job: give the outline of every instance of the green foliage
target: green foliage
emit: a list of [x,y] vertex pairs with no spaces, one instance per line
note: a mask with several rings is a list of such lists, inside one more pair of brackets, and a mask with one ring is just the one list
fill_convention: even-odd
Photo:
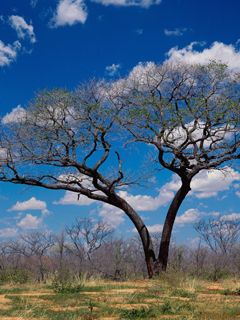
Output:
[[159,310],[161,314],[168,315],[177,314],[182,312],[180,311],[184,311],[193,312],[194,310],[193,306],[190,305],[192,304],[186,303],[174,303],[167,301],[162,305],[161,305]]
[[68,270],[63,270],[60,272],[55,273],[52,283],[52,289],[57,293],[67,294],[68,293],[77,293],[83,290],[85,281],[82,277],[72,275]]
[[220,292],[224,295],[240,295],[240,288],[236,288],[235,290],[226,289]]
[[173,307],[169,301],[166,301],[162,306],[161,304],[160,310],[161,314],[174,314],[175,312],[174,308]]
[[176,296],[177,298],[177,296],[187,298],[195,298],[196,296],[196,294],[192,292],[182,289],[176,289],[174,290],[173,290],[171,294],[172,296]]
[[219,281],[221,279],[227,278],[228,276],[227,272],[224,270],[219,268],[219,269],[214,270],[210,270],[210,271],[206,273],[205,277],[207,280],[214,281]]
[[143,308],[138,309],[124,310],[121,313],[122,319],[148,319],[152,317],[155,317],[155,313],[153,309]]
[[26,270],[22,269],[12,268],[8,268],[10,269],[3,270],[0,274],[0,284],[9,283],[18,284],[22,284],[27,283],[30,278],[30,276],[28,272]]

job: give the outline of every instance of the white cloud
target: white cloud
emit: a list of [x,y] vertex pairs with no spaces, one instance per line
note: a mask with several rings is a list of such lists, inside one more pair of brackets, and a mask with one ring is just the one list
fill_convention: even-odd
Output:
[[21,47],[21,45],[19,41],[15,41],[12,45],[8,44],[4,44],[4,42],[0,40],[0,67],[6,66],[11,64],[16,59],[17,55],[18,52]]
[[161,233],[163,229],[163,225],[161,224],[157,224],[153,225],[148,225],[147,228],[150,233]]
[[147,195],[133,195],[129,194],[125,191],[121,191],[119,192],[119,196],[126,200],[136,211],[153,211],[166,204],[172,199],[174,195],[173,191],[168,189],[163,186],[159,191],[158,195],[155,197]]
[[110,95],[110,97],[117,97],[121,94],[128,94],[129,90],[131,90],[131,88],[138,88],[139,90],[143,89],[151,83],[153,82],[156,84],[157,79],[156,81],[157,75],[158,73],[156,64],[150,61],[151,62],[141,63],[141,62],[136,65],[131,71],[127,77],[116,81],[112,84],[111,89],[106,92],[105,91],[106,96]]
[[[217,196],[220,192],[229,190],[232,184],[236,181],[240,181],[240,174],[229,167],[225,167],[224,171],[214,170],[204,170],[194,177],[191,184],[192,191],[188,194],[199,198],[207,198]],[[175,175],[173,175],[171,180],[158,190],[158,194],[155,196],[141,194],[133,195],[124,190],[119,191],[119,196],[126,200],[137,212],[145,211],[154,211],[167,204],[173,199],[175,193],[180,188],[181,184],[180,179]],[[63,197],[59,200],[54,202],[54,204],[65,205],[76,205],[80,206],[85,205],[90,205],[96,201],[81,195],[78,200],[78,194],[68,191],[66,191]],[[122,215],[121,211],[105,204],[103,204],[100,210],[101,211],[100,215],[107,216],[109,220],[110,215],[114,221],[115,218],[112,212],[117,212],[117,216],[116,225],[122,221]],[[185,218],[185,216],[178,218],[178,222]],[[190,219],[189,215],[193,213],[191,210],[186,217]]]
[[46,202],[39,200],[38,200],[34,197],[33,197],[29,199],[29,200],[21,202],[18,201],[15,205],[8,210],[9,211],[23,211],[34,210],[38,210],[42,211],[43,214],[47,214],[48,212],[47,206]]
[[230,214],[229,214],[221,216],[221,220],[226,221],[240,221],[240,213],[232,213]]
[[19,105],[17,107],[13,109],[10,113],[8,113],[2,118],[2,122],[3,124],[18,123],[25,118],[26,114],[26,110]]
[[82,23],[83,25],[86,21],[87,17],[87,11],[86,6],[83,0],[60,0],[57,6],[57,8],[51,23],[53,27],[58,27],[67,25],[71,26],[77,23]]
[[217,170],[204,170],[200,172],[197,176],[195,176],[191,184],[191,187],[194,195],[198,198],[206,198],[210,197],[215,196],[220,192],[229,190],[231,185],[236,181],[240,181],[240,173],[236,171],[229,167],[225,167],[223,171]]
[[161,0],[91,0],[93,1],[101,4],[107,6],[109,5],[126,7],[131,6],[136,6],[144,8],[148,8],[153,5],[157,5],[161,3]]
[[240,71],[240,51],[231,44],[228,45],[221,42],[215,41],[209,48],[205,48],[201,51],[194,50],[194,46],[200,43],[194,42],[190,43],[189,45],[181,49],[177,47],[171,48],[167,54],[168,58],[167,62],[174,63],[201,64],[204,65],[214,60],[227,64],[231,70]]
[[121,67],[120,64],[114,64],[107,66],[105,69],[109,76],[113,76],[116,75]]
[[[203,170],[194,177],[191,183],[191,190],[190,195],[194,196],[198,198],[208,198],[212,197],[217,196],[219,192],[225,191],[229,190],[233,183],[240,180],[240,173],[231,168],[226,166],[221,170]],[[171,181],[165,184],[165,189],[171,191],[177,191],[180,187],[181,183],[179,177],[173,175]]]
[[80,195],[80,197],[77,193],[69,191],[66,191],[63,197],[59,200],[58,201],[54,201],[54,204],[61,205],[79,205],[77,206],[89,205],[95,202],[94,200],[90,199],[87,197],[83,195]]
[[[193,142],[189,144],[188,149],[193,148],[194,142],[200,140],[204,135],[205,126],[206,126],[205,122],[198,120],[197,123],[194,121],[185,124],[185,128],[177,127],[170,131],[166,129],[164,132],[163,137],[158,140],[163,144],[166,141],[174,146],[179,146],[186,141],[188,134],[191,137]],[[205,139],[204,142],[204,148],[209,147],[210,145],[214,146],[214,142],[216,145],[223,141],[226,141],[231,139],[236,131],[236,129],[228,126],[227,131],[225,126],[214,128],[211,129],[211,138]],[[200,142],[196,144],[200,145]]]
[[35,229],[41,226],[42,222],[42,218],[38,218],[37,216],[34,216],[30,214],[26,214],[26,216],[20,220],[17,224],[17,226],[23,229]]
[[164,29],[164,34],[167,36],[182,36],[187,30],[187,28],[176,28],[171,30],[167,29]]
[[0,229],[0,238],[8,238],[15,237],[17,234],[17,229],[15,228],[3,228],[5,229]]
[[192,208],[187,210],[181,215],[176,217],[176,223],[177,225],[181,225],[190,224],[195,222],[198,221],[201,215],[201,212],[197,209]]
[[103,220],[106,223],[114,229],[118,227],[124,220],[124,213],[122,210],[118,209],[115,207],[105,203],[101,206],[99,213],[100,216]]
[[36,37],[34,31],[33,25],[31,23],[29,24],[25,21],[23,17],[15,15],[13,15],[9,17],[9,21],[12,28],[16,30],[18,37],[21,39],[29,38],[31,43],[35,43],[36,41]]
[[[174,194],[172,190],[167,190],[164,186],[158,190],[158,194],[154,197],[155,196],[143,195],[132,195],[125,191],[119,191],[119,196],[126,200],[135,210],[140,211],[153,211],[166,204],[173,198]],[[83,195],[79,197],[77,193],[69,191],[66,191],[63,197],[59,200],[54,202],[54,204],[63,205],[76,205],[80,206],[85,205],[90,205],[96,201],[91,199],[90,199]],[[60,179],[72,181],[77,178],[75,176],[67,175],[63,175],[59,176],[59,180]],[[85,182],[81,180],[81,184],[84,182],[87,188],[92,186],[90,181],[86,180]],[[100,192],[96,192],[96,194],[101,194]]]

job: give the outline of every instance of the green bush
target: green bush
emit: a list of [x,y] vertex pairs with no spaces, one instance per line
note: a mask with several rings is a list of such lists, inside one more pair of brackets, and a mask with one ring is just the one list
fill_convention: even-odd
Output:
[[155,317],[155,313],[153,309],[143,308],[138,309],[124,310],[121,313],[121,314],[123,318],[121,319],[148,319],[152,317]]
[[226,289],[220,292],[224,295],[240,295],[240,288],[238,288],[234,290]]
[[29,279],[30,278],[29,274],[26,270],[22,269],[18,269],[16,268],[10,269],[11,268],[1,271],[0,276],[0,283],[9,283],[18,284],[22,284],[26,283]]
[[175,312],[175,311],[170,302],[168,301],[166,302],[162,305],[160,306],[160,310],[161,314],[165,314],[167,315],[176,313]]
[[192,292],[182,289],[176,289],[172,291],[171,296],[177,296],[187,298],[195,298],[196,296],[196,294]]
[[51,286],[55,293],[76,293],[82,291],[85,282],[83,278],[79,277],[80,276],[73,275],[67,270],[63,270],[60,272],[56,272],[54,275]]

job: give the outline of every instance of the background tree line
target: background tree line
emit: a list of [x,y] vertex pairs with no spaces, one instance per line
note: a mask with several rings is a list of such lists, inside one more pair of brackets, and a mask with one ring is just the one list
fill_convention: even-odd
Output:
[[[67,226],[64,231],[58,234],[37,231],[20,235],[15,239],[0,243],[0,283],[4,282],[51,281],[55,276],[62,277],[90,277],[120,280],[135,278],[144,278],[148,276],[147,270],[140,238],[136,236],[128,239],[116,238],[111,228],[104,223],[89,219],[77,220],[71,226]],[[189,275],[217,280],[224,276],[240,276],[240,223],[236,221],[227,221],[219,219],[208,221],[201,220],[194,225],[199,237],[194,245],[190,246],[172,244],[170,248],[169,271],[180,272]],[[157,250],[159,244],[159,235],[153,233],[153,243]]]

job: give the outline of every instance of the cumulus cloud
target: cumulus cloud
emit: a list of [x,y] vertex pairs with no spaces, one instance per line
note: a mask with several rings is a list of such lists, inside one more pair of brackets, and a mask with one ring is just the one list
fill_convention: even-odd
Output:
[[232,213],[230,214],[229,214],[221,216],[221,220],[226,221],[240,221],[240,213]]
[[128,7],[129,6],[136,6],[144,8],[148,8],[153,5],[157,5],[161,3],[161,0],[93,0],[93,1],[101,4],[107,6],[111,5],[116,6]]
[[105,69],[107,73],[109,76],[113,76],[117,74],[121,66],[119,65],[121,64],[114,64],[107,66]]
[[161,224],[156,224],[154,225],[148,225],[147,227],[149,232],[152,233],[161,233],[163,229],[163,225]]
[[37,216],[34,216],[30,214],[26,214],[26,216],[20,220],[17,224],[17,226],[23,229],[36,229],[40,227],[42,223],[42,218],[38,218]]
[[20,51],[21,45],[19,41],[15,41],[11,46],[11,44],[7,44],[7,45],[2,41],[0,39],[0,67],[6,66],[11,64],[16,59],[19,49]]
[[[240,173],[229,167],[225,167],[223,171],[217,170],[203,170],[198,175],[193,178],[191,186],[192,190],[189,195],[200,199],[213,197],[218,195],[220,192],[229,190],[233,183],[240,180]],[[181,187],[181,180],[175,175],[173,175],[170,181],[166,183],[163,187],[159,189],[157,195],[155,196],[140,194],[133,195],[124,190],[119,191],[119,196],[126,200],[137,212],[148,211],[155,211],[161,207],[168,204],[173,198],[175,193]],[[120,210],[106,204],[101,204],[100,210],[99,214],[112,225],[118,225],[123,222],[123,217],[124,213]],[[78,194],[68,191],[66,191],[63,197],[59,200],[54,202],[54,204],[65,205],[76,205],[80,206],[85,205],[90,205],[96,202],[82,195],[78,198]],[[177,218],[177,223],[180,224],[188,221],[193,222],[198,216],[200,212],[190,208],[185,214]],[[210,214],[214,216],[214,213]]]
[[5,229],[0,229],[0,238],[8,238],[15,237],[17,234],[17,229],[15,228],[3,228]]
[[215,60],[219,62],[227,64],[231,70],[240,71],[240,51],[231,44],[228,45],[221,42],[215,41],[209,48],[205,48],[199,51],[194,48],[200,43],[194,42],[190,43],[189,45],[181,49],[175,47],[169,50],[167,54],[168,60],[166,61],[173,63],[201,64],[203,65],[207,64],[212,61]]
[[114,229],[116,229],[120,224],[124,222],[124,213],[122,210],[118,209],[113,206],[104,203],[101,207],[99,212],[99,216],[102,218],[103,222],[107,223],[108,225]]
[[209,170],[211,171],[205,170],[201,171],[193,180],[191,185],[194,195],[199,198],[208,198],[214,196],[215,196],[220,192],[229,190],[232,184],[236,181],[240,181],[240,173],[229,167],[225,167],[223,171],[217,170]]
[[34,31],[33,25],[31,23],[29,24],[25,21],[23,17],[15,15],[13,15],[9,17],[9,22],[12,28],[16,30],[18,37],[21,39],[29,38],[31,43],[35,43],[36,41],[36,37]]
[[52,27],[57,27],[64,26],[68,25],[71,26],[75,24],[80,23],[84,24],[86,21],[88,15],[87,11],[86,6],[83,0],[60,0],[57,6],[56,11],[52,19],[51,24]]
[[26,114],[26,110],[19,105],[13,109],[12,110],[11,112],[6,114],[2,119],[2,122],[3,124],[18,123],[25,118]]
[[54,201],[54,204],[61,205],[79,205],[77,206],[89,205],[95,202],[94,200],[90,199],[85,196],[81,195],[79,196],[77,193],[69,191],[66,191],[64,195],[60,200],[56,201]]
[[174,195],[173,191],[165,187],[160,188],[156,197],[147,195],[132,195],[128,193],[125,191],[121,191],[119,192],[119,196],[120,196],[126,200],[135,210],[140,211],[153,211],[166,204],[172,199]]
[[187,30],[187,28],[176,28],[171,30],[169,29],[164,29],[164,34],[167,36],[182,36]]
[[[198,119],[197,123],[194,121],[185,124],[185,128],[180,127],[182,126],[177,127],[170,131],[166,129],[164,133],[164,138],[159,141],[164,144],[164,141],[168,141],[168,143],[174,146],[179,146],[185,142],[189,134],[190,134],[193,142],[189,144],[188,148],[192,148],[195,141],[200,141],[204,136],[204,132],[206,124],[202,121]],[[205,139],[204,142],[204,148],[209,147],[210,145],[214,146],[220,143],[220,142],[230,140],[233,136],[237,129],[229,127],[221,126],[223,127],[219,127],[211,129],[211,138]],[[197,145],[200,145],[200,142],[198,142]]]
[[197,209],[192,208],[187,210],[181,215],[176,217],[176,224],[178,225],[182,225],[194,223],[199,220],[200,216],[201,216],[201,212]]
[[[191,185],[191,191],[190,195],[194,196],[198,198],[207,198],[217,196],[220,192],[229,190],[233,183],[240,180],[240,173],[231,168],[226,166],[221,170],[203,170],[193,178]],[[179,178],[177,176],[173,176],[170,182],[164,185],[167,190],[176,191],[180,188],[181,183]]]
[[17,201],[18,202],[7,211],[21,211],[36,210],[40,210],[43,214],[47,214],[48,212],[47,206],[46,202],[39,200],[38,200],[34,197],[33,197],[29,199],[29,200],[21,202]]

